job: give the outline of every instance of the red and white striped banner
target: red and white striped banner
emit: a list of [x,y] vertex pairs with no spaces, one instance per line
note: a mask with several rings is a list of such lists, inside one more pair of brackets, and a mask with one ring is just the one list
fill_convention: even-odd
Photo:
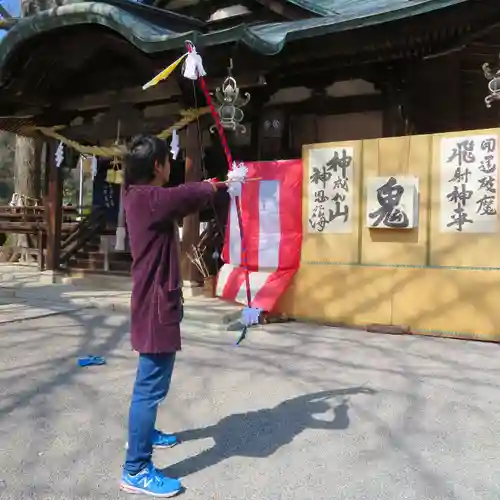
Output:
[[[241,203],[242,219],[247,256],[247,265],[250,272],[250,286],[253,306],[270,312],[282,294],[290,284],[299,266],[302,241],[302,160],[283,160],[272,162],[258,162],[246,163],[249,178],[258,178],[262,180],[244,183],[242,187]],[[242,244],[235,204],[232,199],[226,231],[226,238],[222,256],[225,263],[218,275],[216,295],[226,299],[246,303],[245,271],[242,265]]]

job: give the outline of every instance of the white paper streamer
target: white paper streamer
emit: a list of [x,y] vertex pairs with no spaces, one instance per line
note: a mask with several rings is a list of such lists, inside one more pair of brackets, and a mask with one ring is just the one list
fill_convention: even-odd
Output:
[[170,151],[174,160],[176,160],[179,152],[180,150],[180,142],[178,133],[176,129],[174,129],[172,134],[172,138],[170,146]]
[[64,159],[64,154],[63,143],[61,142],[60,141],[55,154],[55,159],[57,168],[59,168],[61,165]]
[[92,156],[91,159],[91,172],[92,180],[94,180],[94,179],[97,174],[97,158],[94,156]]

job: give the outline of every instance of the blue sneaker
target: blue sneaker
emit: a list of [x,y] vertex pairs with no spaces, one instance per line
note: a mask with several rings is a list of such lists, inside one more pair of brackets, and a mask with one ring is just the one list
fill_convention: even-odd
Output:
[[178,438],[172,434],[167,434],[155,429],[153,439],[153,448],[170,448],[176,446],[179,442]]
[[161,498],[167,498],[172,497],[180,493],[183,488],[179,480],[166,477],[151,464],[146,468],[134,476],[123,471],[122,478],[120,485],[120,489],[125,492],[135,494],[140,493],[154,497]]
[[[155,429],[153,437],[153,448],[160,448],[158,449],[167,448],[171,448],[179,444],[179,440],[175,435],[171,434],[167,434]],[[125,445],[125,449],[128,449],[128,441]]]

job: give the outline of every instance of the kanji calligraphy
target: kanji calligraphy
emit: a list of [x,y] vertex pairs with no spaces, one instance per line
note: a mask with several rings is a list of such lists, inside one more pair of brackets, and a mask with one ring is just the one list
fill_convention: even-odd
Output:
[[376,177],[368,180],[367,189],[367,226],[371,228],[398,229],[410,229],[417,226],[418,216],[418,179],[414,177],[402,176],[391,176],[389,177]]
[[346,233],[351,232],[352,207],[353,147],[325,147],[312,149],[308,151],[309,159],[309,198],[308,233]]
[[474,135],[441,139],[441,153],[440,226],[442,232],[477,233],[491,233],[497,231],[497,214],[498,152],[496,135]]

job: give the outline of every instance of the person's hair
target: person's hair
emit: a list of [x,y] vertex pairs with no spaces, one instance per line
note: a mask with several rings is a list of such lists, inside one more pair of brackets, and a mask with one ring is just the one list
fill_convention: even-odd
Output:
[[143,184],[151,182],[155,176],[155,164],[163,165],[167,162],[168,149],[166,141],[151,135],[138,135],[130,140],[127,146],[127,150],[124,161],[125,165],[125,186],[136,184]]

